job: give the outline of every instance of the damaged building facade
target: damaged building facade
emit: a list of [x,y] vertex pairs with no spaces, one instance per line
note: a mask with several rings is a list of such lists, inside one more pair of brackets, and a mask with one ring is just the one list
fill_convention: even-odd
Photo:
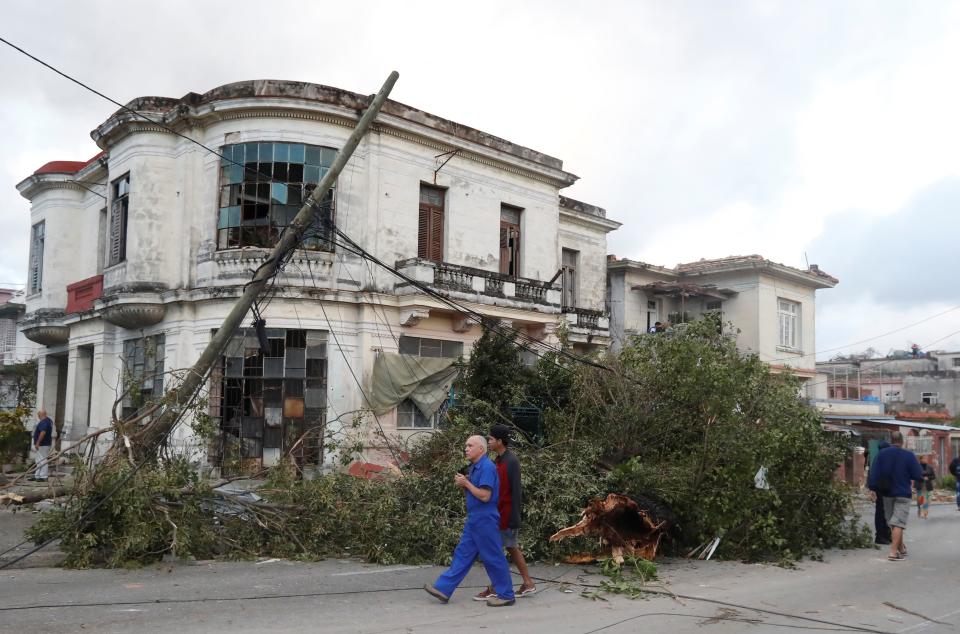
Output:
[[775,371],[788,370],[804,382],[815,377],[815,294],[817,290],[833,288],[839,281],[813,265],[804,270],[772,262],[758,255],[748,255],[679,264],[673,269],[611,256],[608,262],[608,277],[611,334],[614,348],[620,349],[628,337],[651,333],[659,322],[664,327],[671,327],[694,320],[707,313],[719,313],[723,321],[732,323],[741,351],[756,354]]
[[[336,429],[361,410],[377,409],[377,421],[386,433],[408,437],[435,427],[438,399],[388,387],[409,378],[389,376],[401,365],[383,362],[398,354],[431,360],[416,367],[423,394],[449,389],[449,366],[480,337],[480,327],[434,296],[343,248],[329,228],[334,224],[369,253],[423,285],[538,340],[555,343],[558,326],[565,323],[573,346],[583,352],[611,342],[605,310],[606,234],[618,227],[601,208],[562,197],[560,191],[577,180],[558,159],[390,100],[327,196],[326,222],[319,221],[261,302],[269,345],[263,351],[252,332],[238,332],[209,379],[206,407],[220,431],[215,441],[202,444],[186,425],[178,428],[173,443],[200,461],[251,468],[271,465],[305,433]],[[178,370],[192,365],[300,205],[331,164],[366,103],[365,96],[320,85],[278,81],[246,81],[177,99],[145,96],[127,105],[163,127],[119,110],[91,133],[102,152],[86,162],[57,161],[46,164],[17,185],[31,205],[31,245],[22,333],[38,346],[38,398],[71,440],[109,424],[113,412],[128,413],[170,387]],[[303,442],[296,450],[304,463],[323,463],[318,443]],[[217,151],[223,158],[165,130],[166,126]]]

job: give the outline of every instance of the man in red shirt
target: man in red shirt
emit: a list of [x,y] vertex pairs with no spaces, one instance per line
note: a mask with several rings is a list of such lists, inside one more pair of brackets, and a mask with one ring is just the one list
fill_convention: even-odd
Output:
[[[518,541],[522,500],[522,490],[519,461],[513,452],[509,450],[510,436],[510,428],[498,423],[491,428],[488,438],[488,447],[498,455],[495,462],[499,478],[499,491],[498,508],[500,519],[499,527],[502,541],[511,559],[516,565],[523,581],[515,593],[518,598],[531,595],[536,592],[535,584],[530,575]],[[493,588],[489,587],[474,597],[475,600],[482,601],[495,594]]]

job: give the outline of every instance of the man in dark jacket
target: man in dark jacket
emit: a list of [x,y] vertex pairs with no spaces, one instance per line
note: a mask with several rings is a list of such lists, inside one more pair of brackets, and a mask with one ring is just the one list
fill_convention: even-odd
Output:
[[949,471],[954,477],[956,481],[956,489],[957,497],[956,495],[957,510],[960,511],[960,456],[955,456],[949,464]]
[[885,515],[888,524],[891,528],[892,540],[888,559],[892,561],[902,561],[906,555],[906,549],[903,544],[903,532],[906,527],[910,512],[912,493],[912,481],[922,478],[923,473],[915,454],[901,447],[902,439],[899,435],[894,435],[891,446],[879,451],[870,474],[868,485],[871,490],[883,496]]
[[[892,541],[891,531],[886,521],[884,506],[883,497],[880,493],[874,491],[875,513],[875,543],[879,545],[889,545]],[[891,446],[888,441],[881,441],[878,446],[877,453],[882,450]],[[870,457],[870,473],[873,473],[873,464],[877,458],[875,454]]]
[[[517,597],[529,596],[536,592],[535,584],[529,574],[528,568],[518,542],[518,533],[520,525],[522,500],[522,489],[519,460],[509,448],[511,430],[505,425],[497,424],[492,426],[487,439],[489,448],[497,454],[496,463],[499,480],[499,489],[498,508],[500,516],[500,532],[503,545],[516,565],[523,581],[516,593]],[[486,600],[495,593],[491,586],[474,597],[478,601]]]

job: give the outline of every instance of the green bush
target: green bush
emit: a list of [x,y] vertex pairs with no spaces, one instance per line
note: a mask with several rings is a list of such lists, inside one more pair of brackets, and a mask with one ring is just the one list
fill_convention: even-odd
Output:
[[7,464],[19,461],[24,461],[28,458],[31,445],[31,435],[24,422],[31,413],[29,409],[19,407],[11,411],[0,411],[0,463]]
[[952,491],[956,491],[956,478],[951,474],[944,474],[939,480],[938,484],[938,488],[947,490]]

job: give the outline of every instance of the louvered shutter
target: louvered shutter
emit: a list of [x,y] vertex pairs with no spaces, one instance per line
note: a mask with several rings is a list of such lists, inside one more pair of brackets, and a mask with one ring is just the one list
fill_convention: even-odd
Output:
[[438,262],[443,262],[443,244],[444,222],[444,214],[442,209],[430,209],[430,240],[429,259]]
[[110,230],[109,251],[109,265],[113,265],[119,263],[122,258],[121,247],[122,249],[123,226],[122,201],[115,201],[111,208]]
[[419,211],[418,230],[418,257],[422,259],[430,259],[430,211],[422,206]]

